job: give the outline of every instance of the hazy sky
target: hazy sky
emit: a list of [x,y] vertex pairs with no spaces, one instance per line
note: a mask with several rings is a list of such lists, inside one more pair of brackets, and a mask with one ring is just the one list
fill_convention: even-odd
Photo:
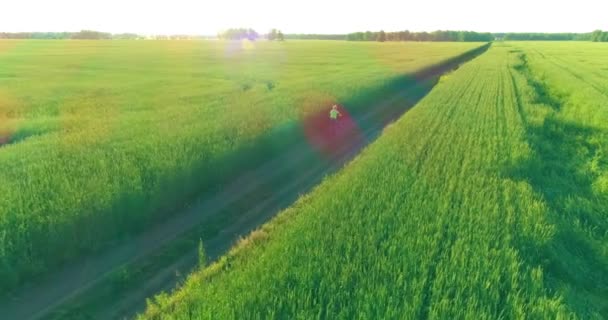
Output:
[[251,27],[262,33],[275,26],[287,33],[341,33],[383,29],[387,31],[405,30],[420,31],[432,31],[440,29],[500,32],[504,31],[523,32],[589,32],[595,29],[608,30],[608,0],[484,0],[365,0],[337,0],[216,0],[34,0],[2,0],[0,7],[0,31],[10,32],[27,31],[77,31],[83,29],[90,29],[115,33],[130,32],[145,34],[215,34],[220,30],[232,27]]

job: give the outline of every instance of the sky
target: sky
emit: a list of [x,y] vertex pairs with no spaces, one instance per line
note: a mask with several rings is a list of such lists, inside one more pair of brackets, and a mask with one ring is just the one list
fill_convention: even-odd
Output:
[[484,32],[590,32],[596,29],[608,30],[608,0],[454,0],[365,0],[150,0],[2,0],[0,7],[0,32],[53,31],[77,31],[85,29],[116,33],[214,35],[223,30],[234,27],[247,27],[263,33],[275,27],[286,33],[345,33],[370,30],[396,31],[400,30],[423,31],[446,30],[466,30]]

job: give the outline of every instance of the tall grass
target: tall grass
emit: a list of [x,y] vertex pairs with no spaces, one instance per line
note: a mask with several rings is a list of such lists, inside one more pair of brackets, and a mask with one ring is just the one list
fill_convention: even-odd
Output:
[[201,190],[233,174],[236,165],[245,166],[252,158],[234,158],[238,151],[254,146],[262,137],[275,134],[273,143],[282,143],[279,128],[296,124],[302,116],[356,96],[352,107],[365,107],[364,102],[390,90],[382,90],[390,80],[463,53],[480,44],[356,44],[341,42],[297,42],[275,43],[176,41],[0,41],[0,139],[9,141],[0,147],[0,291],[13,287],[80,255],[104,248],[143,229],[167,215]]
[[[606,227],[608,202],[600,179],[606,172],[602,129],[585,129],[588,105],[600,109],[602,94],[587,95],[578,100],[552,92],[568,92],[567,86],[582,79],[549,77],[563,72],[547,63],[536,50],[555,50],[563,57],[576,48],[496,45],[485,54],[442,79],[437,87],[353,162],[243,241],[218,261],[192,274],[182,287],[170,295],[162,294],[151,300],[141,319],[251,319],[274,318],[305,319],[567,319],[571,318],[600,319],[606,315]],[[591,117],[606,122],[606,117]],[[590,60],[603,58],[589,55]]]
[[600,68],[608,62],[607,47],[591,43],[576,44],[562,43],[550,45],[539,43],[519,44],[521,63],[518,67],[534,91],[528,94],[533,102],[526,119],[528,140],[534,151],[534,157],[517,165],[514,170],[520,176],[524,175],[537,193],[541,194],[548,207],[548,218],[556,226],[555,236],[548,249],[536,258],[546,271],[552,290],[562,293],[566,302],[584,318],[592,318],[596,311],[608,318],[608,234],[608,80]]

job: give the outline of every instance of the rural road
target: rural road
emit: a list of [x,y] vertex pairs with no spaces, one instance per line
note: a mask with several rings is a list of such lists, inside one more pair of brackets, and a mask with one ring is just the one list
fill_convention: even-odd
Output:
[[[172,218],[117,246],[101,253],[70,265],[40,282],[23,288],[10,298],[0,302],[0,319],[33,319],[70,317],[92,319],[113,319],[130,318],[145,308],[145,299],[165,290],[173,289],[180,280],[175,273],[188,274],[197,264],[196,245],[186,249],[166,265],[154,270],[141,285],[127,287],[118,296],[115,292],[95,293],[95,288],[109,281],[108,275],[129,265],[153,259],[155,254],[203,224],[223,218],[220,231],[203,239],[208,259],[213,260],[225,253],[236,241],[267,221],[279,211],[294,202],[300,195],[309,191],[327,175],[337,170],[359,153],[362,148],[377,137],[386,125],[396,119],[416,103],[432,89],[440,75],[488,50],[486,45],[459,58],[422,71],[414,75],[415,80],[409,89],[367,108],[367,112],[356,117],[356,123],[366,123],[365,127],[356,133],[360,138],[341,141],[340,147],[329,155],[321,155],[306,141],[291,145],[279,156],[225,184],[217,193],[204,196],[185,210]],[[104,302],[92,308],[74,309],[71,304],[86,295],[93,295],[91,299]],[[355,133],[347,131],[346,136]]]

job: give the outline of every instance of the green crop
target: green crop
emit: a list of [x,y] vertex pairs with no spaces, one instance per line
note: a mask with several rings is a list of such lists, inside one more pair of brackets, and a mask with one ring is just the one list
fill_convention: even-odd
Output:
[[388,129],[354,161],[240,243],[217,262],[190,275],[188,281],[171,295],[161,294],[151,300],[141,319],[567,319],[601,319],[608,314],[608,196],[606,181],[608,170],[608,81],[601,69],[608,64],[608,47],[596,44],[564,44],[506,43],[493,46],[488,52],[448,75],[419,104]]
[[311,41],[275,43],[192,41],[0,41],[0,213],[0,291],[28,280],[80,255],[103,248],[149,226],[184,204],[187,199],[235,168],[225,159],[278,127],[298,122],[302,115],[329,107],[334,102],[352,101],[354,107],[360,107],[387,90],[382,90],[392,79],[461,54],[481,44],[426,43],[384,44]]

